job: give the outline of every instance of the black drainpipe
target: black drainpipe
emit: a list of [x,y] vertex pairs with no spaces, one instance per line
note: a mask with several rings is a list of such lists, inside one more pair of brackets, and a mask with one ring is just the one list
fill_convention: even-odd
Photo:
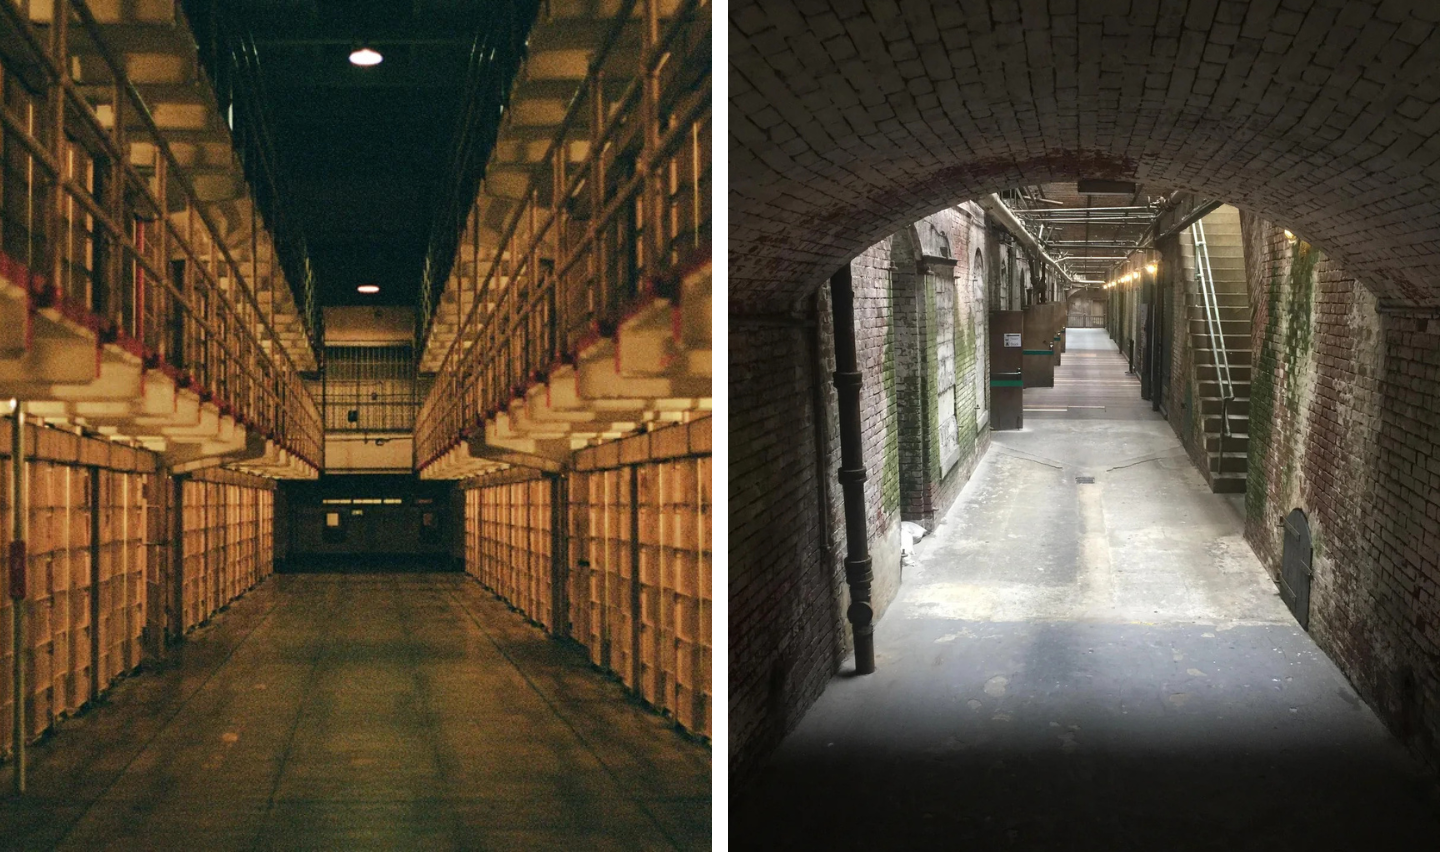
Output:
[[834,384],[837,389],[841,452],[841,465],[837,477],[843,491],[847,541],[846,578],[850,591],[851,603],[847,611],[854,637],[857,674],[869,674],[875,670],[871,592],[873,576],[869,552],[864,489],[866,471],[863,459],[862,426],[860,407],[861,375],[857,364],[851,267],[847,264],[831,278],[832,311],[834,320],[834,340],[837,370],[834,375]]

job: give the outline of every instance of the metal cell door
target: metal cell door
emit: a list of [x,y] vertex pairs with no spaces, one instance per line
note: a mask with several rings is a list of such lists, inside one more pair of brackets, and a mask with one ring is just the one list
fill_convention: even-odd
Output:
[[1311,535],[1306,517],[1298,507],[1288,515],[1284,522],[1284,542],[1281,578],[1281,597],[1290,609],[1303,629],[1308,630],[1309,603],[1312,572],[1311,567],[1312,550]]

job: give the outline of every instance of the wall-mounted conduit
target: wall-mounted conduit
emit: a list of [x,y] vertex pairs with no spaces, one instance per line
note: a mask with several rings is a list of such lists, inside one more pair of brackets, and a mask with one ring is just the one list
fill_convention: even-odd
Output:
[[848,264],[831,278],[832,304],[836,366],[834,382],[837,389],[842,463],[837,477],[843,492],[847,541],[846,578],[852,600],[846,614],[853,630],[857,674],[869,674],[875,670],[873,635],[873,607],[871,601],[873,575],[869,553],[864,487],[867,476],[863,458],[862,427],[860,396],[862,377],[858,367],[855,335],[852,276]]

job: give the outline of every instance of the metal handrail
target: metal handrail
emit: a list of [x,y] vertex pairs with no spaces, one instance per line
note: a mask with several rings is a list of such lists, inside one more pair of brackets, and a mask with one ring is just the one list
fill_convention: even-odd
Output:
[[[100,121],[90,100],[66,72],[65,58],[50,55],[58,49],[68,54],[68,14],[56,15],[49,40],[41,41],[29,20],[13,4],[4,3],[6,19],[33,54],[29,65],[42,71],[33,97],[46,105],[45,123],[15,116],[7,104],[0,109],[7,137],[20,143],[39,175],[28,182],[28,192],[44,195],[24,229],[48,241],[42,277],[62,300],[93,313],[115,333],[126,335],[161,363],[194,373],[202,390],[235,407],[237,414],[271,433],[284,446],[313,465],[319,460],[320,419],[282,342],[267,321],[239,268],[137,91],[103,40],[100,26],[80,0],[68,0],[80,25],[111,74],[98,88],[109,88],[115,116],[109,129]],[[91,164],[96,151],[106,156],[113,180],[101,199],[72,175],[69,161],[81,155]],[[154,148],[153,175],[141,175],[128,153],[124,119],[137,118],[144,142]],[[84,252],[91,243],[112,246],[116,255],[103,267],[87,267]],[[83,275],[90,304],[78,304],[66,284],[77,264]],[[172,187],[184,200],[185,227],[181,228],[163,201]],[[78,223],[75,213],[88,218],[96,230],[85,233],[78,258],[69,244]],[[183,290],[163,267],[176,253],[186,261]],[[60,160],[35,134],[43,127],[61,155]],[[52,109],[53,99],[73,105],[62,118]],[[239,298],[233,302],[221,285],[221,278],[231,281]],[[65,138],[81,132],[96,149]],[[80,209],[69,213],[66,201]]]
[[[173,152],[165,136],[156,123],[143,96],[126,75],[123,64],[114,56],[104,39],[100,24],[94,18],[84,0],[69,0],[121,90],[125,95],[150,136],[149,142],[155,146],[167,164],[167,176],[176,182],[185,194],[187,205],[202,222],[209,234],[212,249],[219,251],[225,263],[235,270],[237,281],[243,282],[239,268],[213,219],[200,202],[183,166]],[[291,370],[296,370],[292,359],[261,310],[252,290],[247,286],[240,286],[238,290],[255,312],[255,320],[274,341]],[[70,97],[87,106],[83,94],[75,90],[75,85],[68,74],[58,74],[58,81]],[[134,171],[127,158],[121,155],[128,172]],[[107,146],[110,142],[105,133],[99,133]],[[156,210],[166,209],[157,203]]]
[[[602,70],[629,21],[638,0],[622,0],[622,4],[596,55],[588,67],[586,79],[580,86],[576,95],[567,106],[559,131],[552,138],[541,160],[555,161],[556,156],[573,124],[589,117],[580,113],[588,85],[601,80]],[[470,310],[460,324],[442,362],[441,374],[462,346],[464,331],[477,320],[499,264],[493,262],[485,280],[479,287]],[[603,147],[599,140],[608,139],[614,126],[622,120],[623,109],[616,108],[608,121],[601,121],[597,143],[591,146],[590,154],[566,187],[566,195],[585,178]],[[506,247],[515,236],[528,210],[526,204],[516,206],[501,236],[496,257],[502,258]],[[635,90],[634,80],[616,104],[623,107]],[[534,197],[535,191],[533,187],[527,192],[527,201]],[[472,202],[472,215],[477,205]],[[650,65],[648,55],[644,67]],[[678,14],[675,23],[682,19]],[[693,0],[686,5],[695,5]]]
[[[501,55],[501,26],[493,26],[473,38],[466,74],[464,108],[450,149],[449,160],[453,192],[437,207],[433,217],[421,282],[419,318],[416,327],[416,351],[422,351],[440,303],[446,281],[450,278],[462,244],[486,163],[476,160],[477,155],[489,154],[503,122],[494,116],[492,96],[499,100],[501,109],[509,106],[509,84],[523,59],[524,49],[515,50],[516,44],[505,45],[506,51]],[[533,7],[520,24],[518,35],[522,39],[533,23],[535,12]],[[505,9],[512,17],[517,7],[512,4]],[[503,33],[514,38],[510,29]]]
[[[607,282],[611,263],[604,244],[615,228],[633,220],[632,201],[642,209],[641,258],[632,274],[656,275],[664,270],[662,255],[673,258],[683,237],[699,246],[708,223],[698,198],[709,186],[700,164],[702,129],[708,122],[710,90],[708,73],[688,85],[683,78],[661,97],[660,74],[682,74],[684,65],[668,53],[683,35],[709,40],[709,15],[696,14],[702,0],[685,0],[663,32],[659,30],[655,0],[644,2],[645,42],[639,70],[616,101],[603,98],[605,67],[636,4],[627,1],[546,152],[555,176],[548,204],[541,204],[540,190],[533,185],[513,212],[482,282],[478,277],[470,309],[447,350],[435,384],[422,407],[416,431],[416,461],[422,467],[459,442],[468,429],[569,352],[577,331],[595,322],[615,321],[622,295],[616,288],[634,281]],[[659,197],[659,167],[681,159],[689,143],[693,162],[680,184],[695,197],[694,211],[682,217]],[[573,133],[589,130],[585,161],[569,171],[567,149]],[[582,233],[574,236],[566,205],[573,200],[590,208]],[[607,171],[627,164],[629,172],[607,187]],[[661,135],[658,113],[668,107],[668,129]],[[675,217],[667,227],[661,213]],[[472,205],[471,226],[479,224]]]
[[1219,473],[1223,473],[1226,438],[1230,436],[1229,405],[1234,398],[1234,392],[1228,353],[1203,223],[1197,219],[1190,227],[1195,250],[1196,279],[1200,292],[1212,354],[1216,369],[1217,382],[1220,386],[1221,412],[1221,429],[1219,437]]

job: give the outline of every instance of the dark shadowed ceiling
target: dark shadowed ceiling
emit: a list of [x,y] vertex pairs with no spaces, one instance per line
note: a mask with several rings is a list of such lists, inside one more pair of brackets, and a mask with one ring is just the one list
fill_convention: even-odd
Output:
[[[205,56],[207,40],[223,48],[209,55],[229,58],[230,71],[211,71],[219,87],[251,90],[262,107],[279,183],[279,216],[304,235],[320,305],[415,305],[437,208],[458,194],[452,149],[462,108],[466,107],[472,50],[498,43],[501,55],[518,54],[531,19],[505,0],[192,0],[185,4]],[[469,121],[493,124],[515,68],[511,62],[479,62],[477,76],[504,77],[488,81]],[[351,65],[348,54],[364,43],[383,54],[383,63],[368,68]],[[494,130],[479,135],[486,150],[468,160],[483,167]],[[355,287],[372,282],[381,287],[378,295],[360,295]]]

